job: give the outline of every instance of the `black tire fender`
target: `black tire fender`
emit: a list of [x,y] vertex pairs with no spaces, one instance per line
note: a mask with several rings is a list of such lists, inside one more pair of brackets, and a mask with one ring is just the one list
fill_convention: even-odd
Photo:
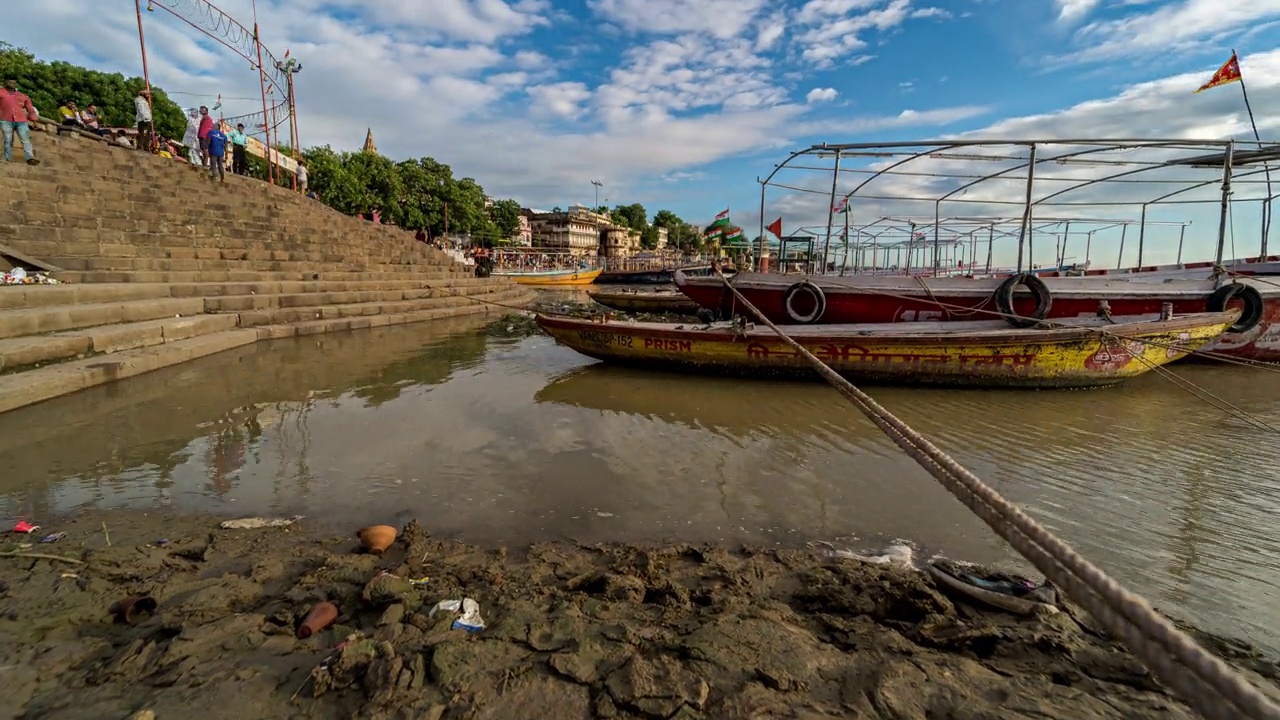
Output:
[[1265,308],[1264,301],[1259,291],[1252,286],[1237,282],[1233,282],[1217,289],[1206,299],[1206,311],[1211,312],[1223,312],[1232,300],[1241,300],[1244,306],[1240,318],[1226,331],[1230,333],[1243,333],[1255,328],[1263,319]]
[[[789,287],[784,294],[784,308],[789,318],[797,324],[806,324],[818,322],[826,311],[826,300],[824,292],[814,283],[806,279]],[[793,300],[800,292],[806,292],[813,296],[814,308],[812,312],[802,315],[793,308]]]
[[[996,289],[993,296],[997,310],[1010,325],[1016,328],[1028,328],[1034,326],[1047,317],[1052,307],[1052,295],[1045,282],[1033,273],[1021,273],[1009,277]],[[1026,287],[1036,301],[1036,306],[1031,316],[1019,316],[1014,312],[1013,299],[1015,289],[1020,286]]]

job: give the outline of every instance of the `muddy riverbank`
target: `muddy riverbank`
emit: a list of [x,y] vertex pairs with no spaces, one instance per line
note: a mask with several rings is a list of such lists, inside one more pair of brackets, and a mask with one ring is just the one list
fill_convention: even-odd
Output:
[[[412,521],[385,555],[368,555],[354,537],[329,537],[309,530],[305,520],[286,527],[223,530],[215,519],[133,512],[96,513],[52,523],[31,536],[4,536],[0,560],[0,717],[55,719],[126,718],[148,709],[160,720],[190,716],[198,708],[202,718],[904,718],[944,717],[1139,718],[1193,717],[1121,647],[1084,631],[1066,612],[1030,620],[988,611],[941,593],[927,577],[905,568],[834,557],[817,551],[549,543],[512,551],[471,546],[436,538]],[[1280,667],[1242,645],[1212,640],[1213,647],[1273,692]],[[478,632],[452,628],[455,613],[429,614],[435,602],[474,598],[486,626]],[[132,593],[155,598],[159,612],[132,625],[115,621],[107,608]],[[335,624],[307,639],[296,638],[296,626],[316,603],[329,601],[340,609]],[[49,530],[68,533],[54,544],[37,542]],[[75,562],[18,556],[14,552],[52,554]]]

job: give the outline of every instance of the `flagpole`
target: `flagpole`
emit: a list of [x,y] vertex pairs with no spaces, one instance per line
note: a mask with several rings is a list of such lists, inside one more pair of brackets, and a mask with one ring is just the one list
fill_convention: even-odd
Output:
[[[1269,163],[1263,162],[1267,196],[1263,204],[1262,227],[1262,234],[1260,246],[1260,257],[1265,258],[1268,254],[1269,229],[1271,217],[1272,190]],[[1239,72],[1239,79],[1242,95],[1255,140],[1258,144],[1258,150],[1262,149],[1260,134],[1258,130],[1250,102],[1242,72]],[[1239,67],[1239,59],[1234,48],[1231,56],[1236,59],[1237,67]]]

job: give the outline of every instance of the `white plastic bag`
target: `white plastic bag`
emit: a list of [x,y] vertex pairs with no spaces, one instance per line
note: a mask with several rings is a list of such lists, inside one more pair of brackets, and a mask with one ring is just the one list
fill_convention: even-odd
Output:
[[480,610],[477,602],[470,598],[448,600],[437,603],[430,611],[428,617],[432,616],[438,611],[459,613],[452,625],[452,629],[461,629],[471,632],[479,632],[484,629],[485,624],[480,614]]

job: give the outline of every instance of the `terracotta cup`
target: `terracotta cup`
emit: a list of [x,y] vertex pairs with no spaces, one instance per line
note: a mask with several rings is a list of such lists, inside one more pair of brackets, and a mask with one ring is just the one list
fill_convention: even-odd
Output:
[[146,616],[152,615],[158,610],[158,604],[155,599],[145,595],[132,595],[113,604],[109,611],[115,615],[116,621],[133,625],[138,623]]
[[315,605],[299,625],[296,631],[296,637],[300,639],[306,639],[332,625],[336,620],[339,614],[339,609],[332,602],[320,602]]
[[395,527],[384,525],[367,526],[357,531],[356,535],[361,541],[364,548],[371,554],[380,555],[394,543],[398,532]]

